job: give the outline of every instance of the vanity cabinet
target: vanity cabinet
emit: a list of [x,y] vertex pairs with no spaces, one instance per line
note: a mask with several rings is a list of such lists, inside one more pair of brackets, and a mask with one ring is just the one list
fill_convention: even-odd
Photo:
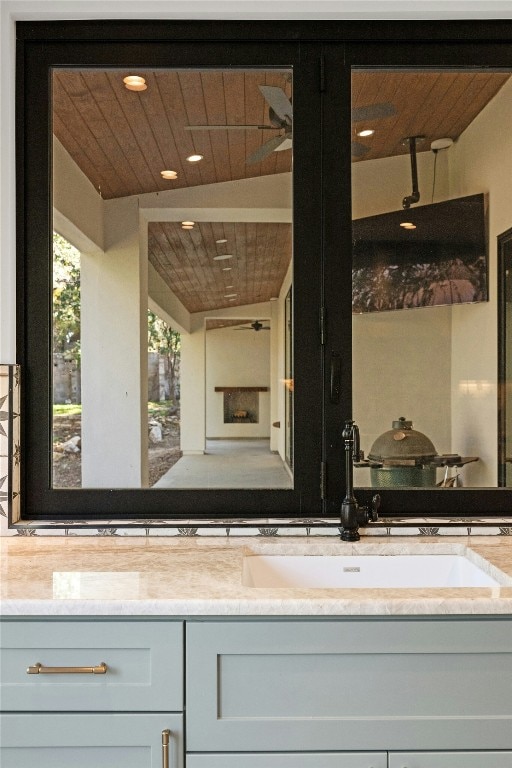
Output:
[[183,623],[169,621],[95,621],[6,621],[2,623],[1,644],[1,768],[20,768],[35,764],[40,768],[104,768],[121,765],[125,768],[178,768],[183,765]]
[[200,755],[194,754],[187,755],[187,768],[388,768],[387,754],[383,752],[347,753],[332,753],[273,753],[248,754],[238,753],[213,755],[209,754]]
[[[22,768],[34,764],[41,768],[109,768],[120,765],[127,768],[190,768],[483,768],[512,768],[512,620],[508,618],[431,618],[385,617],[190,619],[185,622],[161,617],[136,620],[3,620],[1,638],[2,768]],[[48,667],[95,667],[97,671],[43,671],[38,664]],[[161,744],[170,730],[168,750]]]
[[[182,715],[162,714],[38,714],[2,714],[1,757],[2,768],[28,768],[32,766],[39,768],[129,768],[176,768],[183,765],[181,757],[183,751],[182,734]],[[164,763],[162,735],[169,728],[168,756]]]
[[253,621],[189,623],[187,630],[187,748],[190,752],[331,751],[343,752],[448,750],[512,750],[512,621],[504,619],[408,619],[379,617],[362,619]]
[[400,753],[389,753],[389,759],[388,768],[512,768],[512,751],[477,751],[473,752],[461,751],[459,752],[422,752]]

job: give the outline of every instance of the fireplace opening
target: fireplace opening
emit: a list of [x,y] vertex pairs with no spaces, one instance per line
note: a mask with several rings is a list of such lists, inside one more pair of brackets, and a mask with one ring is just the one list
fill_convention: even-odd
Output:
[[224,423],[259,423],[259,393],[254,391],[234,391],[230,392],[224,392]]

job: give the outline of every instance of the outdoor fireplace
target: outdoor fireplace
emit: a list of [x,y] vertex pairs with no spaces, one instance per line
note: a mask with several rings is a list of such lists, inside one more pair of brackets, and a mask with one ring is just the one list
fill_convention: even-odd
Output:
[[223,405],[224,423],[259,423],[259,392],[268,391],[268,387],[215,387],[215,392],[223,392]]

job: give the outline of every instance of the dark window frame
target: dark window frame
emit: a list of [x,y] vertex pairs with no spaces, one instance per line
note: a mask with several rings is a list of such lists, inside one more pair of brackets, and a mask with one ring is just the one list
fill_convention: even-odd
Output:
[[[350,260],[333,259],[333,247],[350,254],[351,242],[350,199],[350,156],[332,138],[342,135],[350,145],[350,66],[428,65],[433,49],[446,65],[470,63],[512,67],[512,21],[386,22],[308,22],[58,21],[54,22],[17,22],[17,155],[18,347],[24,371],[22,495],[24,519],[47,520],[149,519],[235,520],[248,522],[264,517],[302,521],[320,517],[336,523],[344,487],[342,425],[351,412],[351,349]],[[51,489],[48,450],[49,399],[48,394],[49,334],[46,326],[46,344],[41,345],[41,331],[34,331],[34,318],[49,317],[49,291],[40,291],[41,284],[48,286],[48,272],[26,267],[31,254],[50,251],[49,205],[41,207],[41,194],[50,198],[50,137],[47,128],[33,145],[34,128],[48,127],[48,103],[46,88],[39,90],[41,67],[56,63],[55,50],[60,51],[57,63],[71,65],[80,60],[78,50],[91,42],[123,45],[126,51],[160,46],[159,61],[171,45],[189,49],[186,63],[202,65],[201,54],[220,45],[246,49],[235,61],[247,62],[252,50],[273,49],[275,58],[258,60],[263,66],[286,62],[288,50],[301,74],[296,84],[296,113],[301,115],[301,81],[321,117],[309,128],[297,121],[295,140],[297,156],[304,150],[307,156],[294,179],[294,241],[302,244],[295,252],[294,297],[300,310],[294,315],[296,372],[303,361],[319,372],[295,389],[296,491],[191,491]],[[383,516],[493,516],[510,514],[512,492],[505,488],[461,489],[381,490]],[[330,362],[334,355],[341,358],[341,397],[332,403],[329,384]],[[319,284],[308,284],[301,266],[312,259],[319,271]],[[322,310],[326,318],[324,347],[318,344],[317,330]],[[296,216],[307,208],[304,193],[299,190],[309,176],[308,218]],[[322,153],[311,147],[311,140],[320,126]],[[357,488],[358,499],[366,503],[374,490]],[[321,499],[320,478],[322,464],[327,486]],[[37,215],[33,216],[34,195],[40,199]],[[35,123],[28,110],[40,114]]]

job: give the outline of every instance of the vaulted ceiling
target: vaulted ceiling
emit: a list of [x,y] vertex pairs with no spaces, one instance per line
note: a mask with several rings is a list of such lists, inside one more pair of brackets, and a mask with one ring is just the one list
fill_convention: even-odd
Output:
[[[58,139],[104,199],[281,174],[291,171],[291,150],[271,152],[262,162],[247,163],[247,158],[265,142],[284,133],[271,126],[268,106],[258,85],[278,86],[291,101],[292,91],[290,72],[275,70],[220,71],[200,70],[137,72],[146,78],[147,90],[135,92],[125,89],[122,78],[130,73],[119,70],[106,71],[58,69],[53,74],[53,130]],[[291,224],[201,223],[190,230],[182,230],[179,223],[151,223],[149,231],[149,260],[190,312],[257,303],[277,295],[292,254]],[[431,141],[444,136],[456,140],[508,79],[509,74],[472,71],[363,70],[352,73],[352,109],[380,104],[392,104],[392,115],[354,123],[352,138],[365,148],[363,161],[409,152],[402,139],[412,135],[424,135],[426,140],[419,150],[429,150]],[[257,127],[189,130],[189,126],[261,126]],[[362,127],[375,129],[374,135],[362,139],[354,134]],[[160,176],[162,170],[175,170],[178,178],[169,182]],[[193,164],[185,160],[193,152],[203,155],[203,161]],[[214,255],[233,254],[232,260],[214,260]],[[232,292],[238,294],[231,302],[225,296]],[[219,247],[218,239],[228,240]]]

